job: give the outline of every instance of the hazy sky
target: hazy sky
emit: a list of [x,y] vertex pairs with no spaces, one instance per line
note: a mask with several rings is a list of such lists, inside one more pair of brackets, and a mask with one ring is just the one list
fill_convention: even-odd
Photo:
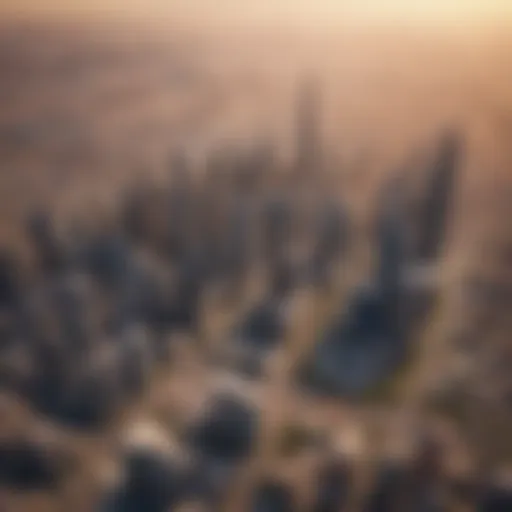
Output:
[[285,21],[316,24],[333,23],[349,20],[377,20],[413,23],[420,21],[430,23],[455,23],[460,24],[512,20],[512,0],[1,0],[0,5],[0,12],[55,16],[53,15],[119,15],[158,17],[184,16],[201,21],[228,21],[258,23],[280,23]]

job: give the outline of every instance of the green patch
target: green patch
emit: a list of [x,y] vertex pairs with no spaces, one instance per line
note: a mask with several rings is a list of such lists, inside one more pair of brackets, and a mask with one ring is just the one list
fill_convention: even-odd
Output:
[[410,374],[411,368],[415,366],[413,357],[411,355],[392,375],[377,385],[367,390],[362,397],[363,402],[372,403],[394,403],[400,400],[401,392],[406,384]]
[[303,450],[316,445],[322,441],[322,433],[316,430],[313,430],[303,425],[297,424],[296,423],[284,426],[280,434],[277,445],[277,449],[279,454],[284,457],[292,457],[300,454]]

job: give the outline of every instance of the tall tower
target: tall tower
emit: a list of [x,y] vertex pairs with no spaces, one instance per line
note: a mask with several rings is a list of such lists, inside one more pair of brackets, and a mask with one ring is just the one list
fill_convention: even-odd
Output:
[[296,170],[301,175],[313,173],[321,164],[322,153],[321,149],[320,122],[320,106],[318,84],[312,78],[308,78],[301,83],[298,93],[295,116],[295,138]]

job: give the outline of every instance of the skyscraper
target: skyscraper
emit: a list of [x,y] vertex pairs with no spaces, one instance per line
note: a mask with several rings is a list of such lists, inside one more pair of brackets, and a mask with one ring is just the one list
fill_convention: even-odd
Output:
[[320,108],[318,84],[312,78],[308,78],[301,83],[298,93],[296,108],[295,128],[296,132],[295,148],[296,160],[295,164],[297,172],[302,175],[311,173],[318,169],[321,164],[320,118]]

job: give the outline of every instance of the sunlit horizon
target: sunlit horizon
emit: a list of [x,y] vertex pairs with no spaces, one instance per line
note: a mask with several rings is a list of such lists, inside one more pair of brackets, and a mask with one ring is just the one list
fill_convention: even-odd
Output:
[[509,25],[512,21],[512,3],[506,0],[419,0],[412,2],[405,0],[276,0],[263,3],[252,0],[164,0],[134,0],[128,4],[121,0],[77,0],[73,1],[55,0],[5,0],[0,7],[2,17],[17,16],[24,18],[105,18],[153,20],[182,20],[192,24],[212,25],[225,23],[244,26],[287,25],[312,26],[331,26],[339,24],[373,24],[426,25],[460,27],[469,26]]

